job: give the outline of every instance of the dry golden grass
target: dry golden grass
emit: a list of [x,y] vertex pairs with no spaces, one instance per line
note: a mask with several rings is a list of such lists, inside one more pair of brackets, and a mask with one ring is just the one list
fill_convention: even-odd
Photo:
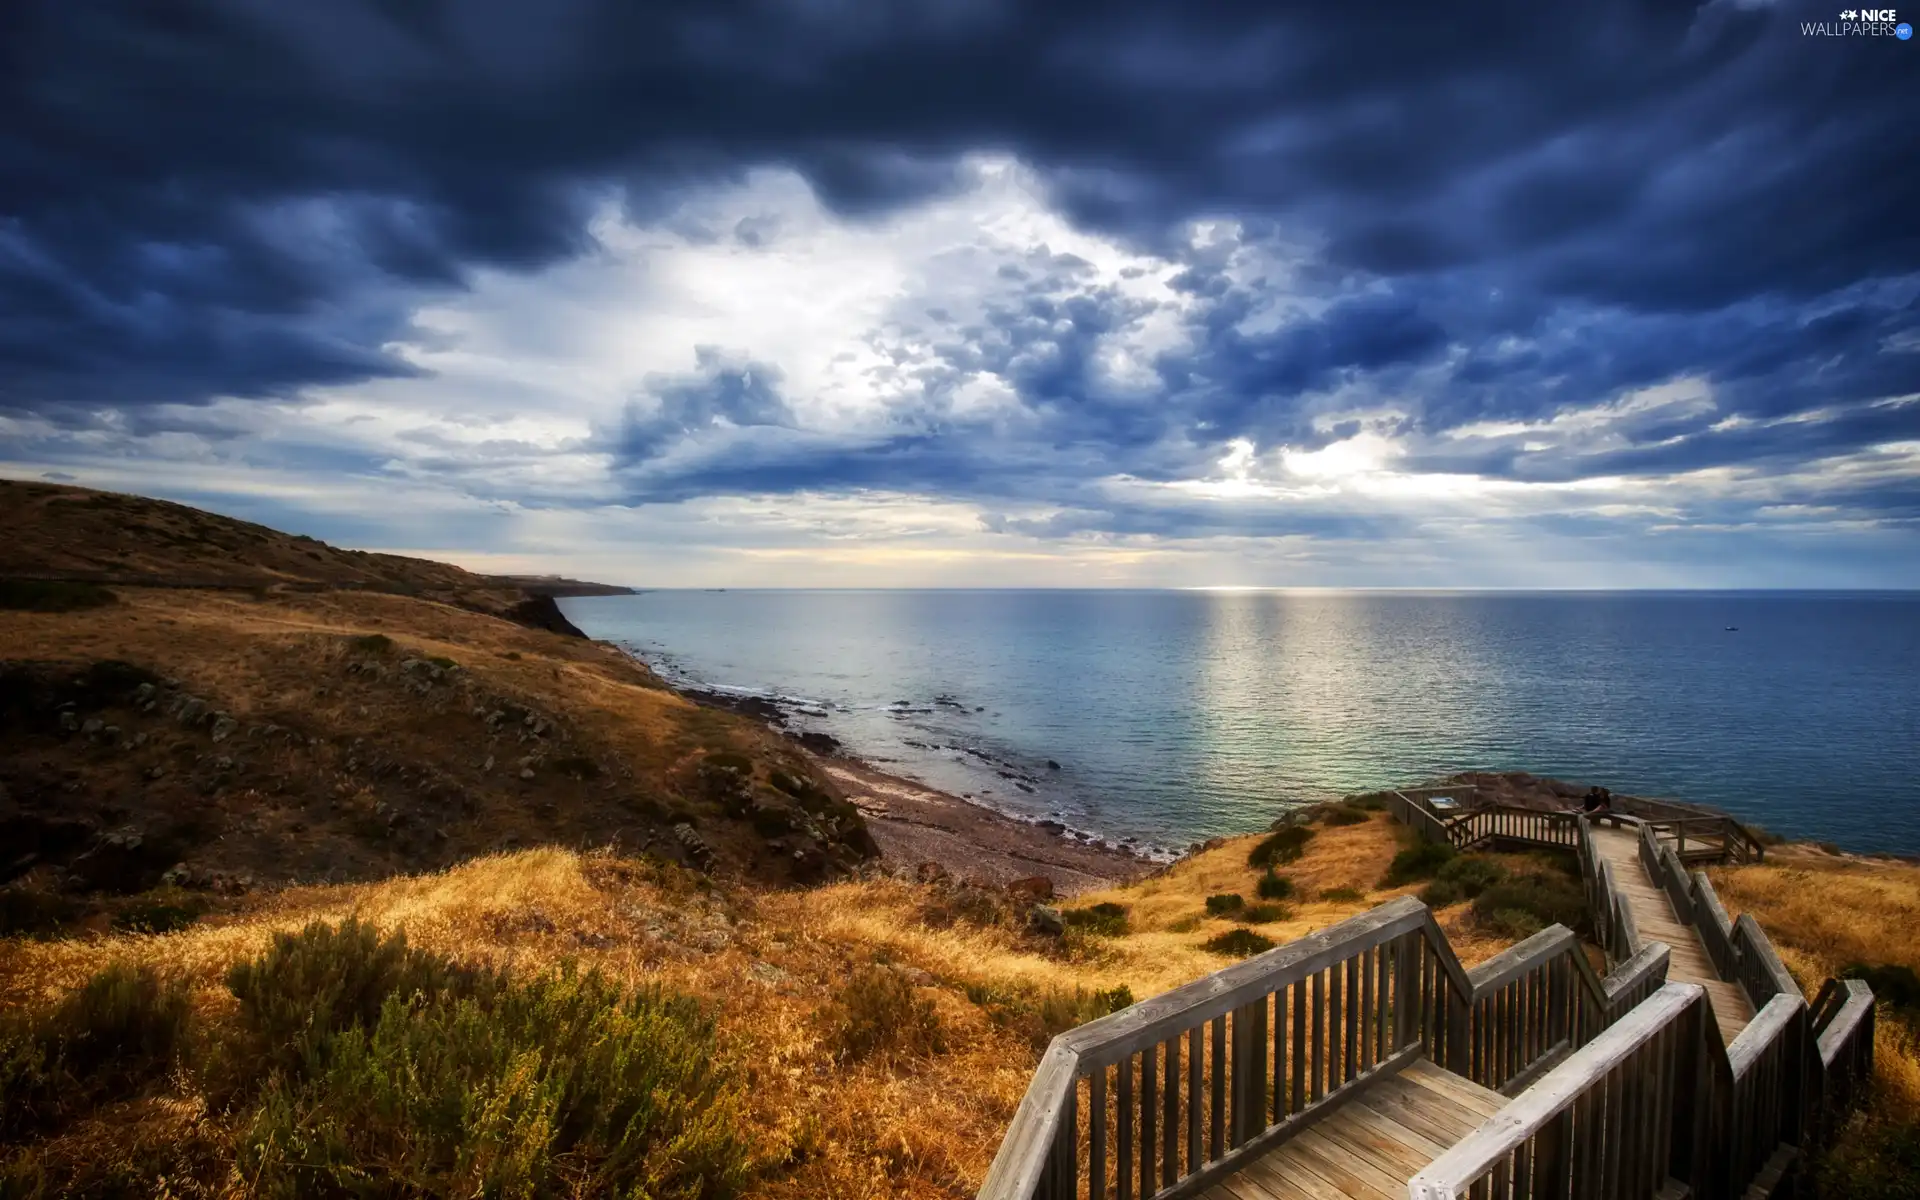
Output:
[[[1899,861],[1832,855],[1808,845],[1788,845],[1771,848],[1763,865],[1715,868],[1708,873],[1730,914],[1751,913],[1769,935],[1795,979],[1811,999],[1823,982],[1855,963],[1903,965],[1920,973],[1920,867]],[[1920,1049],[1911,1030],[1884,1018],[1876,1025],[1876,1108],[1894,1119],[1920,1123]]]
[[[1071,937],[1057,946],[993,925],[930,928],[920,919],[928,888],[882,878],[801,891],[761,892],[714,886],[686,872],[614,857],[549,849],[481,858],[447,871],[364,884],[293,888],[254,900],[249,910],[169,935],[0,942],[0,1006],[44,1004],[114,959],[150,964],[191,977],[201,1013],[216,1021],[233,1005],[220,980],[230,963],[264,950],[275,932],[353,915],[405,931],[413,944],[461,959],[536,973],[570,959],[632,984],[661,983],[703,998],[716,1013],[726,1053],[742,1074],[757,1152],[768,1165],[750,1194],[765,1197],[962,1197],[977,1188],[1039,1056],[1025,1036],[997,1025],[965,996],[967,984],[1058,989],[1127,987],[1143,998],[1225,965],[1198,944],[1233,922],[1195,918],[1213,891],[1253,892],[1259,874],[1245,865],[1254,838],[1237,838],[1138,884],[1078,899],[1076,906],[1110,899],[1129,908],[1133,932],[1124,937]],[[938,1010],[946,1048],[938,1054],[836,1065],[823,1020],[839,984],[876,960],[926,972],[920,991]],[[1396,830],[1382,816],[1364,825],[1321,830],[1301,860],[1283,868],[1305,895],[1377,881],[1398,842]],[[1327,926],[1405,890],[1399,888],[1346,904],[1305,898],[1288,921],[1256,927],[1278,942]],[[196,1109],[190,1094],[118,1125],[124,1138],[146,1137],[151,1121],[179,1122]],[[1451,934],[1469,962],[1499,949],[1502,943],[1456,928]],[[98,1125],[70,1136],[101,1138]]]

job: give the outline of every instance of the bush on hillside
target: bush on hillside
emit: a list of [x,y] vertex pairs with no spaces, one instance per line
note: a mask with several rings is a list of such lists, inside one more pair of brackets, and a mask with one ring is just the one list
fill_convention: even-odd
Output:
[[404,1194],[435,1196],[620,1195],[697,1198],[732,1196],[749,1178],[749,1151],[737,1134],[741,1108],[728,1073],[716,1066],[714,1028],[691,999],[652,989],[626,994],[601,976],[567,971],[532,982],[506,983],[482,997],[388,991],[373,1021],[332,1034],[327,1053],[309,1058],[310,1072],[273,1075],[238,1142],[238,1173],[262,1197],[389,1194],[390,1181],[405,1181]]
[[1298,860],[1304,852],[1305,845],[1315,836],[1315,830],[1305,826],[1286,826],[1274,832],[1257,844],[1249,854],[1249,865],[1256,868],[1266,868]]
[[1909,1116],[1868,1113],[1858,1116],[1833,1147],[1816,1163],[1817,1196],[1824,1200],[1920,1200],[1920,1124]]
[[395,648],[391,638],[383,634],[375,633],[349,638],[349,646],[359,652],[366,654],[387,654]]
[[1585,892],[1578,881],[1558,872],[1538,872],[1511,876],[1484,889],[1472,902],[1472,913],[1481,926],[1501,936],[1516,939],[1528,937],[1556,923],[1578,932],[1588,924]]
[[1256,892],[1259,899],[1277,901],[1291,899],[1297,890],[1289,878],[1269,872],[1257,882]]
[[1470,854],[1454,857],[1440,867],[1433,881],[1422,891],[1421,898],[1430,908],[1441,908],[1478,896],[1489,887],[1507,878],[1507,870],[1492,858]]
[[1275,944],[1271,939],[1245,928],[1237,928],[1216,936],[1203,943],[1203,948],[1219,955],[1243,958],[1272,949]]
[[899,972],[877,964],[858,971],[840,988],[826,1011],[828,1041],[838,1062],[853,1062],[881,1054],[905,1056],[944,1052],[944,1039],[938,1013],[931,1001],[919,996],[911,982]]
[[1266,902],[1246,906],[1234,913],[1234,919],[1246,924],[1265,924],[1290,919],[1292,912],[1288,906],[1278,903]]
[[1359,889],[1343,886],[1323,890],[1320,897],[1323,901],[1339,903],[1353,903],[1363,901],[1366,897]]
[[84,1112],[105,1099],[125,1099],[168,1071],[185,1037],[190,1017],[186,984],[160,975],[151,968],[112,964],[90,978],[50,1012],[10,1019],[0,1030],[0,1133],[16,1135],[53,1125]]
[[1371,819],[1370,814],[1355,806],[1347,805],[1338,805],[1327,810],[1322,819],[1324,824],[1331,827],[1351,826],[1366,823]]
[[1084,908],[1068,909],[1062,913],[1062,920],[1067,927],[1103,936],[1124,936],[1128,931],[1128,910],[1122,905],[1112,902],[1101,902]]
[[1433,877],[1456,853],[1451,846],[1422,839],[1413,841],[1392,858],[1382,886],[1393,887]]
[[1036,1049],[1044,1049],[1055,1036],[1093,1020],[1127,1008],[1135,1002],[1130,989],[1123,985],[1112,989],[1015,988],[993,985],[971,984],[965,990],[968,999],[983,1009],[995,1024],[1021,1032]]
[[1205,901],[1207,913],[1211,916],[1229,916],[1242,910],[1246,903],[1244,897],[1237,893],[1222,893],[1208,896]]
[[1840,978],[1863,980],[1872,989],[1876,1002],[1888,1005],[1901,1015],[1910,1018],[1920,1018],[1920,976],[1905,964],[1878,964],[1852,963],[1840,972]]
[[79,900],[62,894],[19,887],[0,888],[0,936],[24,936],[43,938],[56,933],[64,925],[80,916],[86,907]]
[[355,1028],[370,1029],[378,1022],[389,998],[430,1003],[442,999],[481,996],[501,986],[497,975],[461,967],[446,958],[407,946],[404,933],[383,935],[372,925],[351,917],[337,925],[314,921],[297,933],[279,933],[261,957],[231,966],[226,985],[240,1003],[235,1065],[256,1079],[273,1070],[320,1070],[338,1035]]

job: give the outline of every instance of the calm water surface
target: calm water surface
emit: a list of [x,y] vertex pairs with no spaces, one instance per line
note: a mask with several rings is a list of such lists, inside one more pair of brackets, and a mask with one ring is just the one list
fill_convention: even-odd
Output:
[[812,710],[794,723],[835,734],[855,753],[1010,813],[1161,848],[1265,825],[1280,806],[1466,769],[1524,770],[1715,805],[1783,832],[1862,850],[1920,851],[1920,594],[1675,593],[1564,594],[1115,591],[727,591],[671,591],[562,601],[569,616],[592,636],[619,642],[675,680],[788,698]]

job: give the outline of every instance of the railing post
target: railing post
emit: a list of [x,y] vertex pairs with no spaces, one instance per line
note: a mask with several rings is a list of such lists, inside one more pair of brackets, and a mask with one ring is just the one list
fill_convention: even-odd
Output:
[[1393,972],[1394,1044],[1393,1048],[1396,1053],[1411,1044],[1417,1037],[1417,1017],[1420,1004],[1418,952],[1422,945],[1420,933],[1411,933],[1400,936],[1395,943]]
[[1446,1067],[1462,1077],[1472,1078],[1470,1057],[1471,1047],[1470,1034],[1473,1003],[1471,996],[1464,996],[1454,993],[1452,980],[1443,971],[1438,981],[1438,994],[1445,1006],[1446,1018]]

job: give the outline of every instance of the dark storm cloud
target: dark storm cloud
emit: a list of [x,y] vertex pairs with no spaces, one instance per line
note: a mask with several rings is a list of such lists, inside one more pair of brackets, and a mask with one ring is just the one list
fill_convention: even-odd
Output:
[[[0,12],[0,408],[57,418],[224,395],[269,396],[412,371],[387,350],[419,297],[463,285],[477,267],[533,270],[583,253],[587,213],[612,196],[641,221],[681,214],[684,189],[770,163],[794,167],[840,212],[870,214],[967,186],[963,151],[1009,151],[1035,166],[1077,219],[1183,260],[1194,346],[1158,361],[1159,396],[1114,396],[1091,365],[1099,339],[1145,314],[1062,257],[1015,268],[1013,295],[950,334],[891,434],[849,442],[805,433],[774,371],[703,364],[701,377],[655,390],[607,445],[642,495],[891,485],[1009,495],[1065,492],[1104,474],[1170,479],[1212,460],[1233,437],[1312,448],[1330,437],[1313,396],[1358,383],[1406,396],[1424,462],[1541,479],[1780,458],[1911,434],[1910,410],[1859,407],[1916,389],[1916,354],[1890,347],[1920,328],[1909,281],[1919,274],[1920,76],[1910,43],[1801,38],[1795,25],[1831,12],[1728,4],[1308,5],[976,0],[343,1],[313,6],[250,0],[77,4],[29,0]],[[1666,416],[1591,454],[1430,441],[1471,421],[1531,419],[1685,375],[1714,381],[1718,413]],[[1251,332],[1262,287],[1232,282],[1218,251],[1184,241],[1186,219],[1237,217],[1243,244],[1286,235],[1314,249],[1293,285],[1319,294],[1312,312]],[[981,370],[1015,386],[1028,417],[1013,430],[950,417],[952,389]],[[1729,414],[1765,420],[1833,405],[1854,406],[1842,420],[1710,433]],[[739,223],[705,233],[754,243],[775,231]]]

